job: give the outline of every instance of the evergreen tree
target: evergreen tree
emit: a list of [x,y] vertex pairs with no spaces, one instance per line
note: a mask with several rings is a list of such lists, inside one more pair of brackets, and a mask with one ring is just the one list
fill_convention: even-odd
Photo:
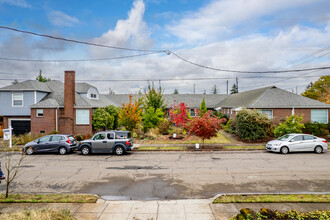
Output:
[[204,97],[200,106],[200,114],[201,118],[207,111],[207,108],[205,102],[205,100]]
[[37,80],[40,82],[44,82],[51,81],[51,80],[49,77],[48,79],[43,77],[42,74],[42,70],[40,70],[38,78],[37,76],[36,79]]
[[164,108],[165,100],[161,86],[160,85],[158,89],[155,89],[153,82],[151,86],[149,83],[147,90],[145,92],[145,108],[148,109],[149,107],[153,107],[154,109],[155,110],[159,108],[165,109]]
[[219,92],[219,90],[216,85],[214,85],[211,90],[211,94],[218,94]]
[[236,85],[237,84],[233,84],[231,91],[230,89],[230,94],[234,94],[238,93],[238,89]]
[[179,94],[178,89],[174,89],[174,93],[172,94]]

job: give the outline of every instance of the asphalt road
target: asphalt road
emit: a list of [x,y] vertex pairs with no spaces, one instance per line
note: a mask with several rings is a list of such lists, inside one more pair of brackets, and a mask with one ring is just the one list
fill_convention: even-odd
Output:
[[[105,154],[83,156],[77,153],[67,155],[47,154],[41,154],[26,156],[20,171],[11,188],[13,192],[22,193],[94,193],[111,200],[134,199],[146,200],[161,199],[184,199],[211,198],[220,193],[263,193],[330,192],[330,152],[321,154],[309,153],[292,153],[287,155],[265,152],[218,152],[135,152],[122,156],[109,155]],[[2,167],[4,171],[5,161],[5,155],[1,154]],[[1,183],[0,190],[4,192],[5,184]],[[17,160],[21,155],[15,154],[12,159]]]

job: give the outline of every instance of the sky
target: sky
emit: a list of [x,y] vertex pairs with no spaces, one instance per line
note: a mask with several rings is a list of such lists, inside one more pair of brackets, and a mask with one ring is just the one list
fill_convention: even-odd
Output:
[[[330,0],[276,0],[269,1],[257,0],[106,0],[91,1],[87,0],[58,1],[44,0],[0,0],[0,26],[106,46],[130,49],[125,50],[74,43],[37,36],[0,28],[0,87],[10,85],[14,79],[21,81],[37,78],[41,69],[44,77],[64,81],[64,70],[76,70],[76,82],[86,82],[97,87],[101,93],[107,93],[111,90],[118,94],[143,92],[148,85],[153,83],[156,87],[161,86],[165,93],[173,93],[176,88],[180,94],[203,93],[211,93],[212,87],[216,86],[220,93],[227,94],[227,82],[230,90],[237,76],[239,92],[269,86],[273,86],[297,93],[303,92],[308,84],[315,81],[321,76],[330,74],[330,70],[276,73],[254,73],[267,71],[303,69],[330,66]],[[248,71],[253,73],[239,73],[213,70],[213,69]],[[201,65],[192,65],[184,60]]]

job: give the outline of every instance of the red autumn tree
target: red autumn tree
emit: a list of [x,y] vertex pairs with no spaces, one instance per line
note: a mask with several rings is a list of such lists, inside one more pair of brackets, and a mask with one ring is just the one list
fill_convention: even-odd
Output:
[[187,112],[187,107],[185,103],[181,103],[178,105],[172,105],[171,109],[169,111],[170,117],[170,121],[176,125],[177,126],[181,127],[185,125],[188,119]]
[[188,131],[189,136],[191,135],[195,135],[202,139],[204,144],[205,139],[211,139],[212,137],[216,137],[218,132],[221,128],[221,123],[225,123],[226,119],[224,118],[220,119],[212,114],[212,111],[208,111],[202,116],[199,115],[199,110],[196,110],[196,117],[193,118],[188,120],[188,122],[185,127]]
[[137,101],[136,100],[133,104],[132,101],[132,96],[130,93],[129,98],[129,103],[125,104],[125,103],[122,104],[122,108],[118,116],[119,116],[119,123],[120,125],[125,127],[126,129],[131,131],[142,121],[141,112],[142,111],[139,107],[139,105]]

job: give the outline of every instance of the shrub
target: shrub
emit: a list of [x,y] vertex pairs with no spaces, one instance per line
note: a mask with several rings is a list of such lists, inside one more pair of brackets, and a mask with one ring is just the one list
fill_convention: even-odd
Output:
[[163,119],[160,119],[158,123],[158,127],[160,134],[161,134],[165,135],[169,133],[168,131],[170,127],[169,122],[167,119],[161,118]]
[[159,136],[160,132],[159,134],[159,129],[157,128],[153,128],[149,129],[149,130],[147,134],[146,133],[147,138],[151,139],[155,139]]
[[241,209],[239,214],[231,218],[231,219],[235,220],[244,219],[298,219],[303,220],[316,219],[320,219],[325,220],[330,218],[330,211],[322,211],[316,210],[318,211],[312,211],[305,213],[300,212],[295,210],[292,210],[285,212],[274,211],[269,209],[262,208],[260,211],[256,212],[250,209]]
[[317,136],[324,136],[329,135],[330,122],[327,124],[315,122],[311,123],[309,122],[304,124],[305,128],[303,130],[304,133],[308,133]]
[[236,118],[235,125],[236,123],[236,131],[239,136],[240,137],[245,140],[255,140],[262,139],[270,135],[271,133],[271,129],[272,121],[266,116],[268,115],[263,114],[256,110],[244,109],[242,110],[237,113]]
[[22,134],[17,136],[13,136],[13,137],[12,141],[13,145],[24,145],[40,137],[46,135],[44,134],[33,135],[30,133],[25,133],[27,134]]
[[275,137],[279,137],[289,133],[302,133],[302,129],[305,127],[304,124],[301,123],[303,119],[302,115],[301,117],[294,115],[292,116],[288,116],[285,121],[281,123],[276,127],[274,131],[274,135]]
[[184,129],[180,127],[174,126],[170,126],[170,127],[168,131],[168,133],[171,135],[176,134],[180,135],[178,134],[183,134],[184,133]]
[[154,128],[158,125],[159,121],[163,118],[164,114],[164,113],[161,108],[155,109],[153,107],[149,107],[143,115],[143,122],[144,132],[147,132],[149,129]]
[[237,131],[235,131],[236,129],[234,121],[231,119],[230,119],[225,123],[224,123],[223,127],[226,132],[230,133],[234,133]]

